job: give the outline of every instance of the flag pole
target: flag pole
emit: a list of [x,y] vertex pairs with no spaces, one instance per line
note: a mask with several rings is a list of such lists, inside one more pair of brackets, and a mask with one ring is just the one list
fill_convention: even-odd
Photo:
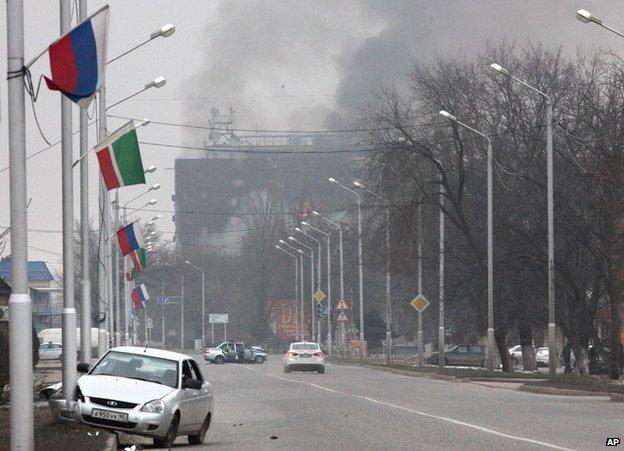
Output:
[[[74,398],[74,388],[77,380],[76,327],[76,315],[74,295],[74,250],[73,245],[74,241],[73,230],[74,225],[73,206],[73,184],[72,161],[73,146],[72,121],[72,102],[65,96],[61,96],[62,180],[62,208],[63,268],[63,301],[62,324],[62,343],[63,347],[62,362],[62,377],[63,391],[67,410],[73,410]],[[71,23],[71,0],[60,0],[60,26],[62,34],[69,31]]]
[[28,259],[27,246],[27,190],[24,73],[24,39],[23,0],[7,0],[7,58],[8,104],[10,216],[12,289],[9,301],[9,351],[10,415],[10,445],[12,450],[34,450],[32,346],[32,306],[29,292],[27,263]]
[[[106,322],[110,319],[106,313],[106,306],[108,302],[107,283],[108,278],[106,260],[106,254],[109,230],[108,223],[108,217],[106,213],[106,206],[109,202],[108,197],[108,193],[102,176],[100,173],[99,192],[99,224],[98,279],[98,310],[99,316],[105,315],[106,320],[101,318],[98,327],[98,357],[102,357],[108,348],[108,339],[106,329]],[[100,87],[98,109],[98,141],[102,141],[106,135],[106,119],[105,110],[106,94],[105,79]]]
[[[79,112],[80,120],[80,152],[81,156],[78,161],[80,161],[80,220],[81,264],[81,307],[80,350],[80,362],[89,364],[91,360],[91,349],[92,345],[91,340],[91,295],[89,247],[89,180],[88,161],[84,157],[89,153],[88,146],[88,118],[86,109],[80,108]],[[79,5],[79,21],[85,20],[87,8],[87,0],[80,0]],[[76,164],[74,162],[72,169]]]

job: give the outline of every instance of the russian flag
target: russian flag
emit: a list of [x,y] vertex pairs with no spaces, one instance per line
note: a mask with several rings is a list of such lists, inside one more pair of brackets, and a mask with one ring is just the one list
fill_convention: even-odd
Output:
[[52,78],[44,77],[49,89],[59,91],[81,107],[86,108],[90,103],[103,81],[104,77],[107,59],[107,48],[109,17],[109,7],[106,5],[49,46],[48,51]]
[[133,288],[131,292],[131,296],[133,303],[134,311],[139,311],[142,307],[144,309],[145,301],[149,299],[149,296],[146,289],[145,284],[141,284],[137,287]]
[[138,221],[136,221],[120,229],[116,232],[121,252],[125,256],[130,254],[134,251],[144,247],[144,243],[141,230]]

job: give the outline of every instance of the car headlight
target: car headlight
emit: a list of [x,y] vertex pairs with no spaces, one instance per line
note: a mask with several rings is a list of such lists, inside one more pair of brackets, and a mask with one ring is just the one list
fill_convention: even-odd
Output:
[[161,414],[164,413],[165,407],[165,403],[161,400],[152,400],[144,405],[140,410],[144,412],[155,413]]
[[50,399],[62,399],[64,398],[63,389],[62,387],[50,395]]

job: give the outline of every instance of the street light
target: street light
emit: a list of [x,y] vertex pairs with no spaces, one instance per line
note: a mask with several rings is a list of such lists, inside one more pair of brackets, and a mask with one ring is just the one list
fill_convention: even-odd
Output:
[[144,174],[150,173],[154,173],[156,171],[157,167],[155,165],[151,165],[146,169],[144,170]]
[[138,95],[151,88],[160,88],[166,84],[166,77],[160,76],[150,82],[144,85],[144,88],[139,90],[128,96],[110,105],[105,108],[105,113],[112,108]]
[[554,380],[556,373],[556,337],[555,314],[555,284],[554,261],[554,206],[553,191],[554,193],[552,127],[553,123],[552,112],[552,102],[548,95],[524,81],[515,77],[509,71],[494,63],[489,66],[493,69],[541,96],[545,100],[546,104],[547,176],[547,211],[548,235],[548,318],[549,375],[550,380]]
[[299,273],[300,283],[300,287],[299,291],[300,295],[300,338],[302,342],[305,338],[304,335],[305,314],[304,305],[304,297],[303,293],[304,289],[303,268],[303,258],[304,254],[301,250],[292,246],[284,240],[280,239],[279,242],[284,246],[299,254],[301,258],[299,262],[300,268]]
[[[390,254],[391,253],[390,244],[390,218],[389,201],[383,196],[367,188],[358,181],[354,181],[353,185],[365,191],[386,203],[385,210],[386,248],[386,363],[390,366],[392,357],[392,340],[391,325],[392,317],[391,294]],[[419,354],[422,354],[422,344],[419,342]]]
[[205,272],[203,269],[187,260],[186,259],[185,264],[189,265],[198,270],[202,273],[202,348],[205,348],[206,345],[205,340]]
[[360,360],[362,364],[364,361],[364,322],[363,299],[363,273],[362,250],[362,224],[361,201],[361,197],[359,193],[341,184],[334,178],[330,177],[328,181],[334,184],[357,197],[358,225],[358,260],[359,292],[359,300],[360,332]]
[[[310,283],[310,289],[311,321],[311,336],[314,341],[316,339],[315,334],[315,323],[314,300],[314,250],[310,247],[294,238],[293,236],[289,236],[288,240],[296,243],[306,249],[310,252],[309,256],[311,260]],[[304,256],[308,254],[303,253]]]
[[[319,218],[323,220],[330,225],[338,229],[339,235],[339,251],[340,283],[340,295],[341,301],[344,301],[344,285],[343,250],[343,235],[342,226],[339,224],[330,220],[316,211],[312,211],[312,214]],[[340,344],[341,354],[344,352],[344,343],[345,337],[344,322],[340,322],[341,330]]]
[[[295,306],[299,305],[298,304],[298,288],[299,284],[298,263],[298,256],[284,249],[280,245],[275,245],[275,248],[288,255],[294,258],[295,278]],[[297,307],[295,307],[295,337],[299,336],[298,331],[299,330],[297,326],[298,322],[296,311]]]
[[485,134],[456,119],[458,118],[443,110],[438,113],[460,126],[469,130],[487,140],[487,256],[488,276],[487,280],[488,290],[488,328],[487,332],[488,336],[487,349],[487,367],[489,372],[494,372],[494,336],[493,313],[493,212],[492,167],[492,148],[491,139]]
[[329,358],[331,358],[333,353],[332,348],[332,329],[333,325],[331,319],[331,312],[332,308],[331,297],[331,241],[330,234],[324,232],[305,221],[301,221],[301,224],[323,235],[326,239],[327,249],[326,247],[327,257],[327,345]]
[[109,64],[115,61],[159,37],[165,38],[171,36],[175,31],[175,26],[169,23],[163,26],[158,30],[150,34],[150,38],[142,42],[128,50],[108,61],[107,64]]

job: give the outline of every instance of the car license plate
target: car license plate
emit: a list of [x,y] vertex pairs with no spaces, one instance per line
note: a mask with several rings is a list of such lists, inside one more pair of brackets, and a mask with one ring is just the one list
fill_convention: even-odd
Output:
[[98,418],[109,420],[124,422],[128,422],[128,414],[126,413],[110,411],[106,410],[96,409],[92,409],[91,417]]
[[310,358],[311,356],[311,354],[301,354],[300,357],[305,358]]

